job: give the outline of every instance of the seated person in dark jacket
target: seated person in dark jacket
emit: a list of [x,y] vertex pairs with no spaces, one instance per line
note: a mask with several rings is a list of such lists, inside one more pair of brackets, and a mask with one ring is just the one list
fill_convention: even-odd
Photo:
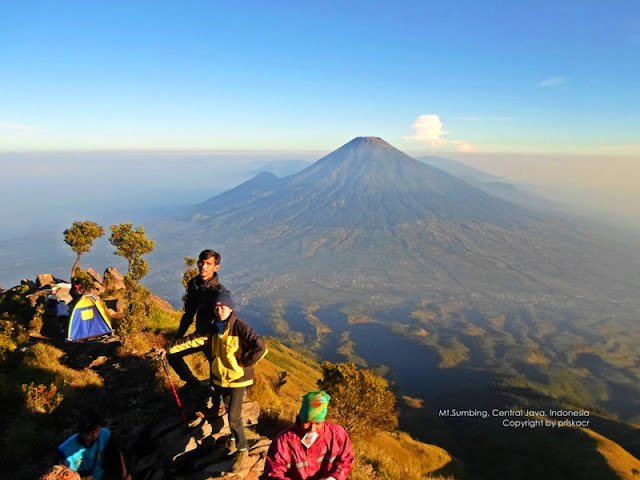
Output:
[[[207,333],[214,314],[213,296],[217,290],[224,290],[224,286],[219,282],[217,272],[219,268],[221,257],[215,250],[205,250],[200,253],[197,264],[199,275],[190,280],[187,285],[184,312],[174,339],[182,338],[193,322],[195,315],[196,319],[196,332]],[[199,385],[199,380],[195,377],[182,357],[169,357],[169,363],[183,381],[190,385]],[[211,360],[209,352],[205,351],[208,360]]]
[[80,475],[82,479],[101,480],[109,480],[114,479],[131,480],[131,476],[128,472],[121,452],[117,445],[113,435],[109,429],[102,427],[102,419],[94,410],[86,410],[80,417],[78,432],[69,438],[58,447],[58,455],[61,463]]

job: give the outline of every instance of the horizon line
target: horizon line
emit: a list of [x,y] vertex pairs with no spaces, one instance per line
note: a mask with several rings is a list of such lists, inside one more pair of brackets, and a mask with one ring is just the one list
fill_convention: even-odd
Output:
[[[20,149],[0,150],[0,156],[8,155],[39,154],[84,154],[88,153],[101,154],[107,153],[116,154],[155,154],[218,155],[309,155],[326,155],[346,144],[342,144],[338,147],[323,149],[292,149],[288,150],[276,149],[219,149],[193,148],[150,148],[142,147],[120,148],[64,148]],[[440,157],[454,156],[458,158],[463,157],[469,158],[488,155],[501,156],[556,156],[565,157],[570,156],[593,157],[629,157],[638,156],[638,152],[630,151],[621,151],[605,153],[601,152],[559,151],[538,151],[530,152],[519,150],[511,150],[505,151],[501,150],[464,152],[454,151],[412,150],[393,147],[413,157],[425,156]]]

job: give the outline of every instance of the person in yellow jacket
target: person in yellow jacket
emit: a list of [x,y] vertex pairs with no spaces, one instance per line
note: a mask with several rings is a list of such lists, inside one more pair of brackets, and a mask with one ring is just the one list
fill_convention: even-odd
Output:
[[159,350],[159,355],[184,356],[197,351],[208,349],[211,355],[210,366],[210,379],[212,387],[220,394],[227,411],[229,426],[236,443],[238,453],[234,465],[234,471],[239,470],[247,455],[248,445],[241,415],[243,401],[247,387],[253,383],[254,366],[267,352],[263,341],[250,326],[235,315],[232,297],[228,291],[220,290],[213,296],[214,308],[214,316],[209,333],[197,332],[169,343]]

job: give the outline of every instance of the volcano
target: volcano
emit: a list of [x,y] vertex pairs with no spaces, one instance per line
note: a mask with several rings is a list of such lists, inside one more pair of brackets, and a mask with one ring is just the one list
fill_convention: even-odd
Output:
[[[518,294],[537,295],[571,291],[571,295],[584,295],[602,291],[603,279],[631,288],[611,265],[625,263],[622,258],[604,260],[597,242],[573,223],[493,196],[432,166],[419,162],[377,137],[358,137],[299,172],[282,178],[269,173],[262,173],[240,185],[191,208],[183,223],[166,226],[161,230],[172,232],[166,240],[173,252],[196,252],[208,247],[221,251],[223,257],[222,272],[236,284],[246,285],[268,275],[289,275],[295,282],[273,282],[268,291],[313,291],[316,279],[342,276],[344,281],[335,284],[353,293],[368,289],[377,291],[388,289],[408,295],[422,295],[426,290],[452,296],[461,291],[499,296]],[[576,287],[575,276],[580,275],[580,283]]]
[[250,224],[252,229],[265,227],[275,221],[301,228],[356,228],[366,231],[397,226],[435,218],[448,222],[490,222],[503,225],[520,223],[531,216],[529,211],[514,209],[513,205],[501,201],[437,169],[419,162],[377,137],[358,137],[296,174],[283,178],[264,173],[232,190],[206,201],[197,207],[197,212],[211,218],[222,215],[259,210],[261,214]]

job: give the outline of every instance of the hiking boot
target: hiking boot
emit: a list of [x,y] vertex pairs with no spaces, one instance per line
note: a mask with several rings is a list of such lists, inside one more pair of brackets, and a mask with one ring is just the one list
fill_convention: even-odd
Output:
[[236,441],[234,437],[230,436],[227,440],[225,444],[225,447],[227,451],[227,455],[230,456],[237,452]]
[[232,473],[239,473],[245,466],[247,462],[248,458],[248,451],[249,450],[245,449],[239,451],[232,467]]

